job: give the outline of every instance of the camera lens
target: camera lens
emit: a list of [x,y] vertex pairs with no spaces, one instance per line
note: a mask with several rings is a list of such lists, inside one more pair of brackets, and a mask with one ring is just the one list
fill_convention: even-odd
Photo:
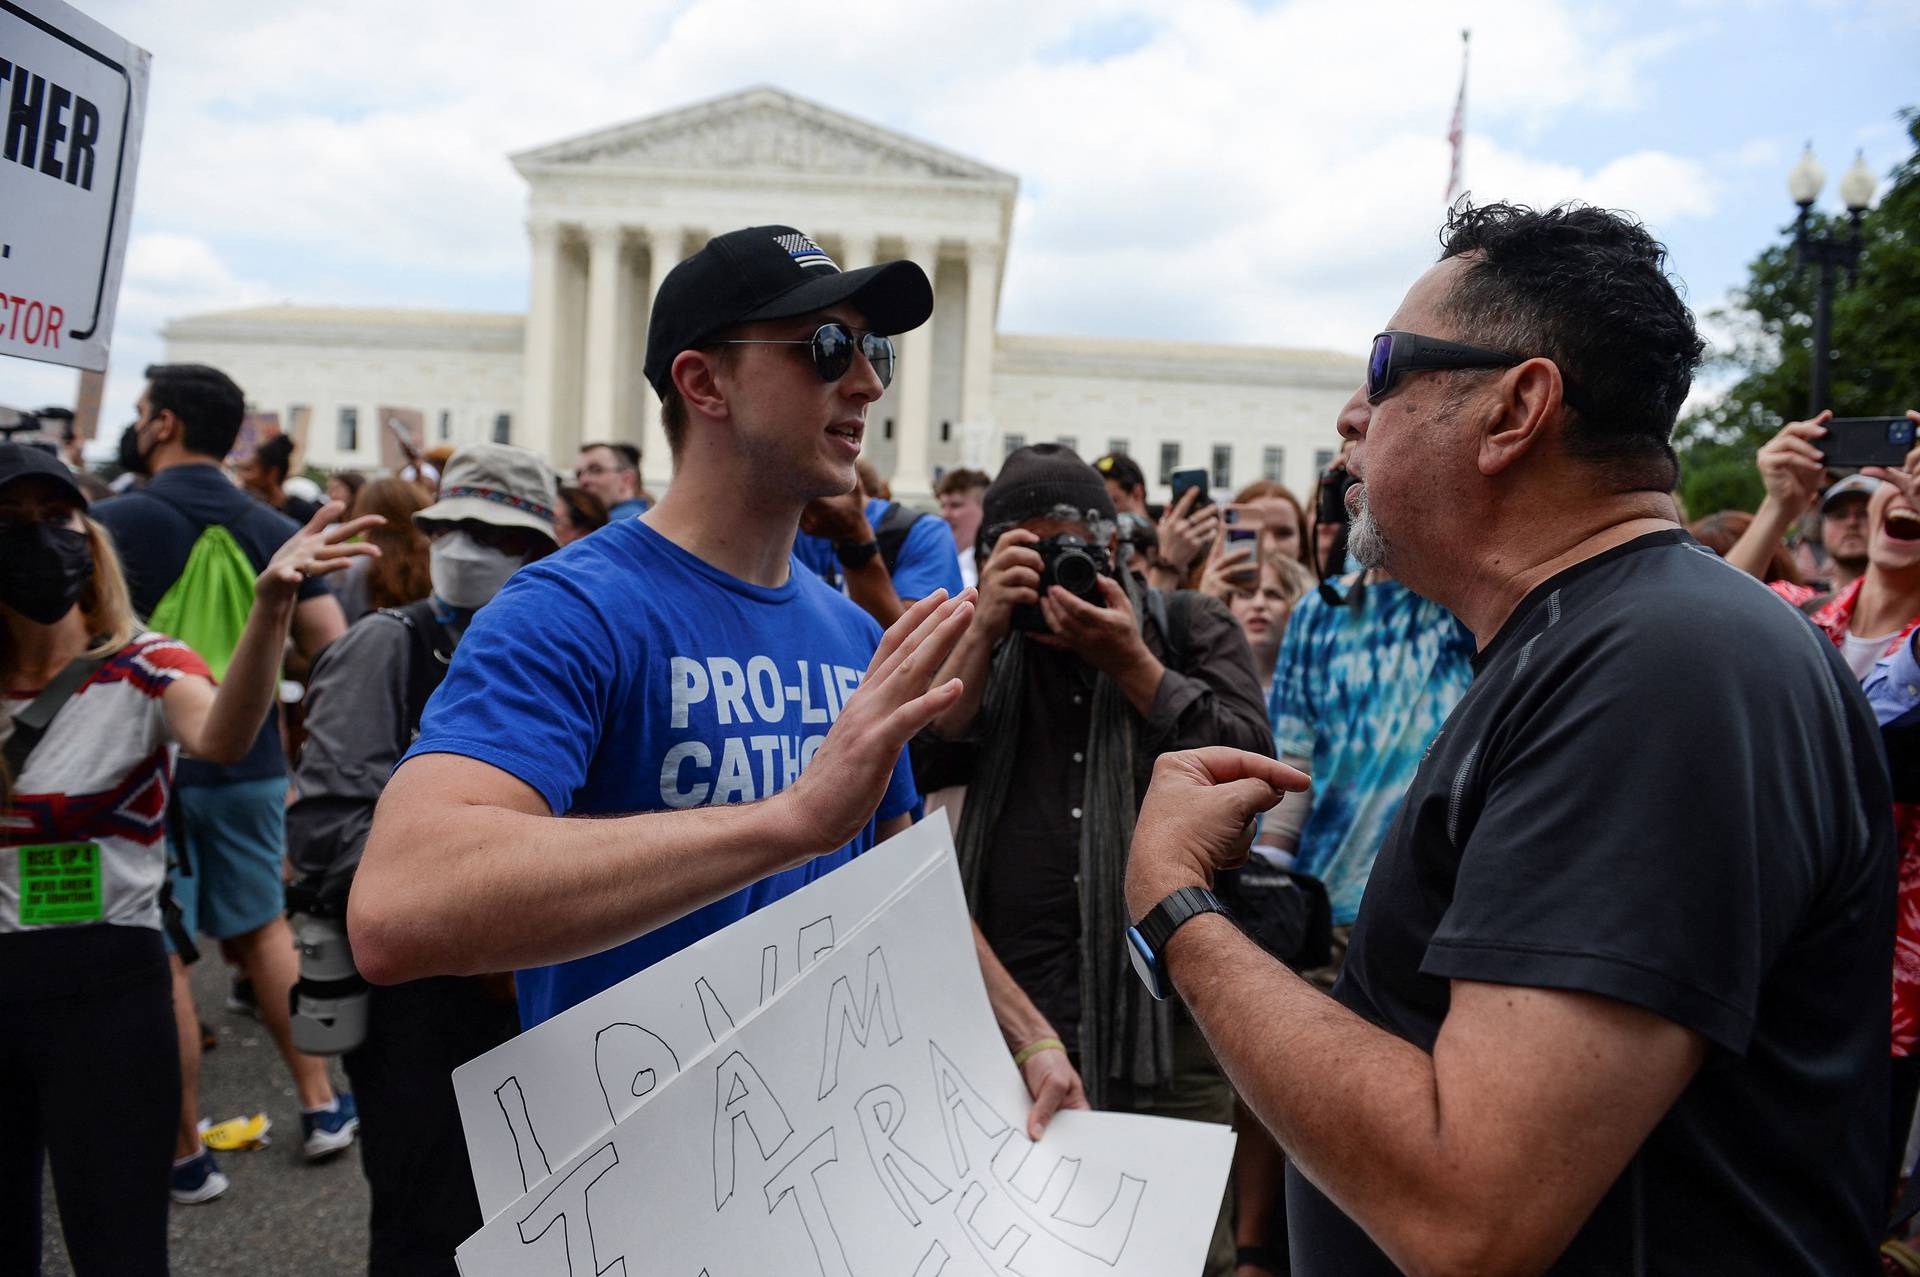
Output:
[[1055,580],[1059,585],[1078,597],[1089,599],[1097,597],[1098,565],[1086,551],[1078,549],[1064,549],[1053,564]]
[[1895,444],[1909,447],[1913,444],[1915,437],[1915,426],[1911,420],[1902,418],[1889,423],[1889,441]]

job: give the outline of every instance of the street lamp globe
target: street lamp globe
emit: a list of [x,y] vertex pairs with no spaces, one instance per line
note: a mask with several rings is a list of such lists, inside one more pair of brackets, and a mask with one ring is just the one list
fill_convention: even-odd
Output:
[[1817,197],[1824,184],[1826,174],[1824,168],[1816,158],[1810,140],[1800,159],[1788,176],[1789,193],[1794,202],[1804,208],[1810,206]]
[[1873,171],[1869,169],[1862,151],[1840,180],[1839,192],[1848,210],[1857,213],[1864,212],[1870,204],[1877,189],[1877,179]]

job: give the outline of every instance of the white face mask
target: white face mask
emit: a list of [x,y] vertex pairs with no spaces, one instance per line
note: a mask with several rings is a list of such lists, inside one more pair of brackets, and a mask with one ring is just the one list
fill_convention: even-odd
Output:
[[430,549],[430,577],[435,596],[451,607],[470,610],[481,607],[491,600],[512,574],[525,563],[524,557],[510,555],[482,544],[466,532],[455,530],[435,540]]

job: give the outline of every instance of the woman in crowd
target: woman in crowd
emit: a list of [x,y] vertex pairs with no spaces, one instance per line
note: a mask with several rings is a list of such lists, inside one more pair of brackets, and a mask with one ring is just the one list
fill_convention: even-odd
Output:
[[557,488],[559,500],[555,508],[555,532],[557,544],[563,547],[606,525],[609,520],[607,508],[600,498],[583,488],[562,484]]
[[[1285,1242],[1275,1245],[1274,1222],[1283,1209],[1284,1158],[1271,1136],[1243,1105],[1235,1125],[1240,1134],[1234,1160],[1236,1219],[1237,1277],[1263,1277],[1286,1270],[1279,1253]],[[1315,585],[1311,571],[1290,552],[1263,555],[1258,588],[1228,586],[1221,595],[1248,639],[1264,693],[1271,693],[1280,645],[1295,604]],[[1210,567],[1209,582],[1222,579]]]
[[[1689,524],[1688,531],[1699,541],[1724,557],[1746,532],[1753,522],[1753,514],[1738,510],[1722,510]],[[1795,585],[1805,584],[1792,554],[1784,544],[1775,544],[1760,579],[1767,584],[1782,581]]]
[[327,480],[325,491],[327,500],[340,503],[344,509],[351,510],[358,495],[367,482],[366,476],[359,471],[348,469],[334,471]]
[[140,629],[110,537],[84,515],[85,501],[64,466],[48,453],[9,443],[0,447],[0,735],[5,744],[0,801],[0,1085],[9,1100],[9,1130],[0,1143],[0,1272],[39,1272],[43,1149],[50,1163],[69,1255],[75,1274],[165,1274],[169,1173],[180,1102],[180,1072],[160,903],[166,868],[165,815],[175,747],[212,762],[232,763],[246,754],[272,704],[301,579],[335,572],[374,547],[341,544],[371,520],[328,527],[340,508],[329,504],[279,550],[255,582],[255,600],[223,682],[216,688],[202,659],[176,640]]
[[354,561],[339,578],[334,591],[349,625],[371,611],[388,607],[399,607],[429,595],[429,541],[413,522],[413,515],[429,504],[420,486],[402,479],[388,478],[365,482],[352,508],[353,518],[376,515],[385,520],[365,538],[380,550],[377,557]]

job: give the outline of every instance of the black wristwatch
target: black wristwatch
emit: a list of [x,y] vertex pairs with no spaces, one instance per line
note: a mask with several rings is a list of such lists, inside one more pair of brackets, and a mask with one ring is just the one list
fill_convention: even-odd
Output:
[[852,568],[863,566],[877,555],[881,549],[876,539],[863,542],[835,542],[834,553],[842,566]]
[[1201,887],[1184,887],[1173,892],[1156,905],[1139,923],[1127,930],[1128,951],[1135,971],[1155,999],[1166,1001],[1174,992],[1165,959],[1165,947],[1176,930],[1194,917],[1210,912],[1232,917],[1230,911],[1211,891]]

